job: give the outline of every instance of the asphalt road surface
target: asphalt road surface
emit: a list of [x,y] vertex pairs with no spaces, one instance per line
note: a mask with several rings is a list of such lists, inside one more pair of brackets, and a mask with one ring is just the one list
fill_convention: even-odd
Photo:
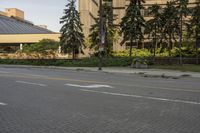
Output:
[[187,77],[178,79],[153,78],[143,77],[141,75],[127,74],[119,74],[94,72],[46,69],[6,68],[0,67],[0,133],[200,133],[200,79]]

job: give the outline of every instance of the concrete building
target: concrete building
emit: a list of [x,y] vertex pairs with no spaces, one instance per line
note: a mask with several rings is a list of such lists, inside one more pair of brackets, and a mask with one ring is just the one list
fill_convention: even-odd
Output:
[[[83,24],[83,30],[86,37],[89,35],[91,26],[92,25],[95,23],[95,18],[97,18],[97,16],[99,8],[99,0],[79,0],[79,9],[80,13],[81,21]],[[121,23],[121,19],[125,14],[125,10],[129,4],[129,0],[105,0],[103,1],[109,3],[109,5],[111,5],[113,9],[113,14],[117,16],[117,18],[114,23],[114,24],[119,25],[120,21]],[[171,1],[169,0],[146,0],[146,2],[144,5],[144,7],[143,14],[146,20],[150,19],[152,17],[148,16],[148,7],[152,5],[152,4],[156,4],[156,3],[164,7],[165,6],[167,1]],[[119,45],[119,42],[118,42],[114,44],[113,49],[115,51],[120,51],[126,49],[126,48],[125,44],[124,46]],[[192,7],[196,1],[197,0],[189,0],[189,6]],[[119,40],[120,42],[120,39]]]
[[12,47],[16,50],[21,49],[23,48],[23,44],[31,44],[36,43],[43,39],[52,39],[58,41],[59,41],[60,34],[58,33],[53,32],[49,30],[44,26],[37,26],[35,25],[31,22],[24,19],[24,12],[18,9],[14,8],[8,8],[10,9],[6,9],[5,12],[0,11],[0,47]]

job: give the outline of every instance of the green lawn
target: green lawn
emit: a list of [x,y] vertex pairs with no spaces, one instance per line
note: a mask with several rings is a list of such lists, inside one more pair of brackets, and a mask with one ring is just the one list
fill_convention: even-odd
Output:
[[200,65],[182,65],[184,66],[176,65],[154,65],[152,66],[151,67],[151,68],[158,69],[163,69],[176,70],[185,71],[196,72],[200,72]]

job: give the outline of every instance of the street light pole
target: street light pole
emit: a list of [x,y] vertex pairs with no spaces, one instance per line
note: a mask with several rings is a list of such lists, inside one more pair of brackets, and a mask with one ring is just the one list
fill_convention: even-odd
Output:
[[99,7],[100,19],[99,26],[100,30],[99,35],[100,40],[99,45],[99,70],[102,70],[102,58],[103,46],[105,41],[104,37],[105,38],[104,34],[103,31],[104,33],[103,26],[103,13],[102,4],[102,0],[99,0]]

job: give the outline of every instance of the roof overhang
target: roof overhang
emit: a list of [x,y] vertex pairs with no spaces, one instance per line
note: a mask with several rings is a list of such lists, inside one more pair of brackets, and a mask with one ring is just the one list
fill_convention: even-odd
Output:
[[12,44],[16,43],[14,44],[18,43],[17,44],[23,43],[21,44],[25,43],[23,44],[30,43],[36,43],[43,39],[51,39],[57,41],[59,41],[60,37],[60,34],[58,33],[54,33],[56,34],[0,34],[0,44],[9,44],[14,43]]

